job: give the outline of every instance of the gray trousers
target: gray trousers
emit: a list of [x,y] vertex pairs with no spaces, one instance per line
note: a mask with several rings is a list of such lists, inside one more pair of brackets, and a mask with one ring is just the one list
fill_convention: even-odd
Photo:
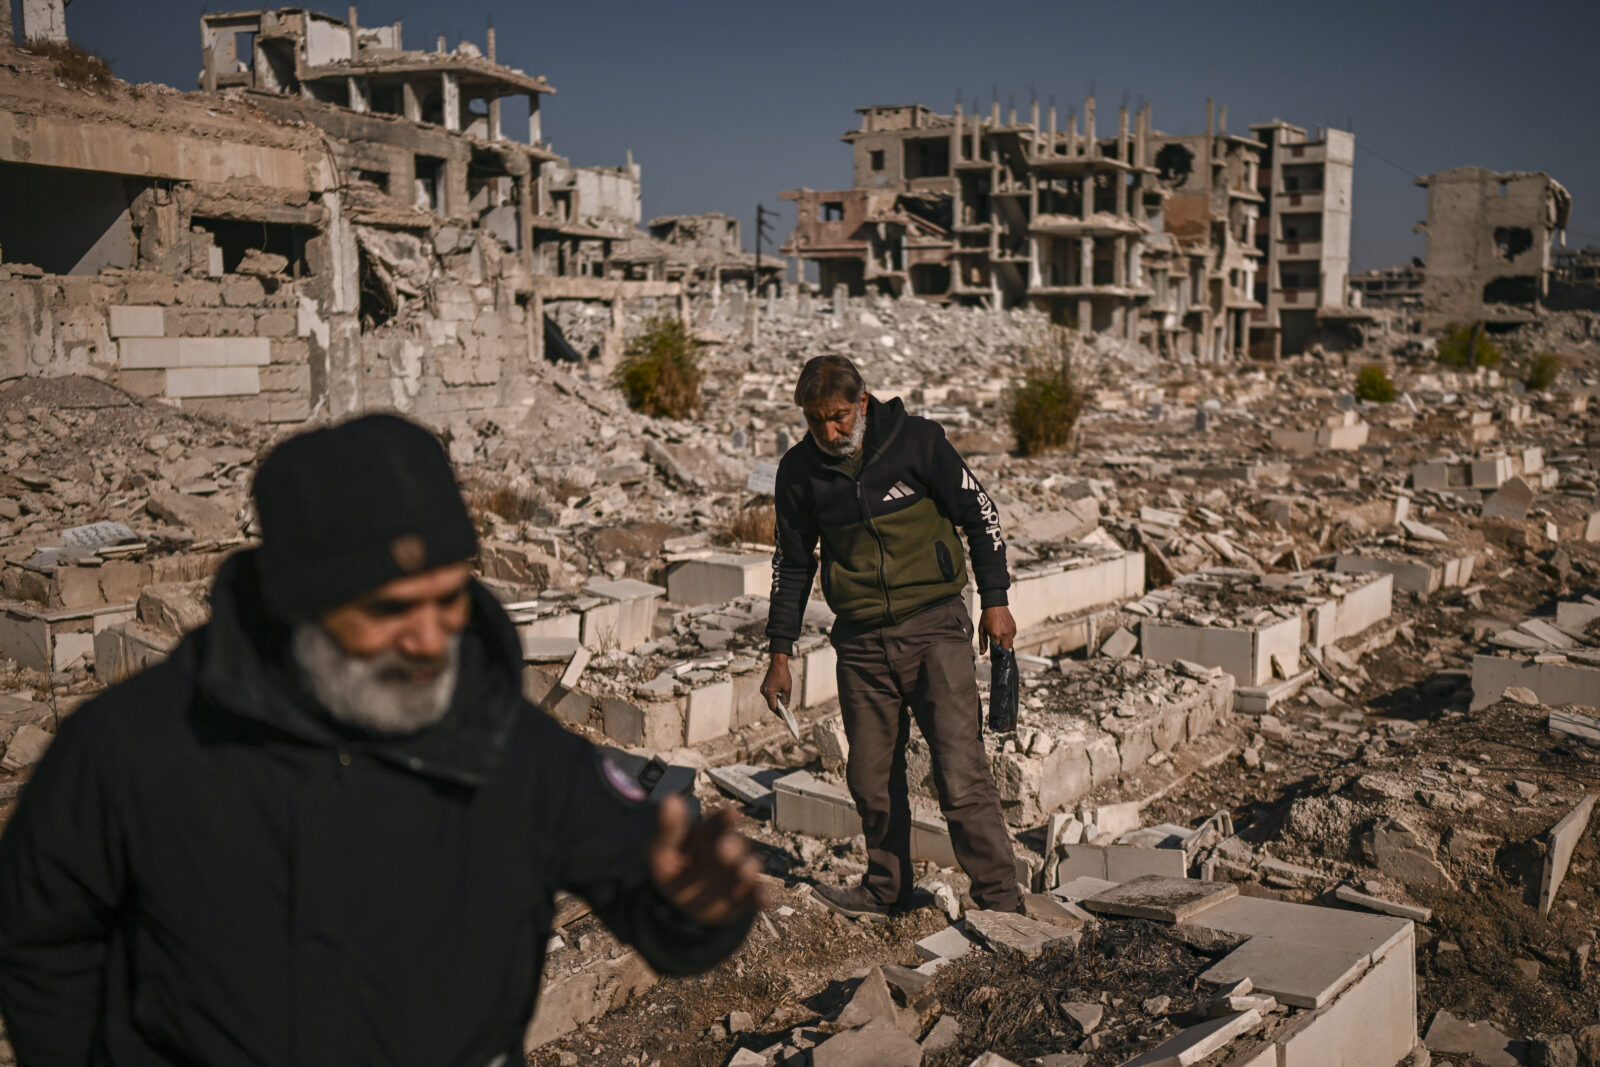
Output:
[[957,860],[971,880],[971,896],[980,908],[1009,911],[1021,904],[1012,846],[980,733],[981,706],[972,664],[973,623],[960,599],[928,609],[902,623],[864,630],[839,621],[831,638],[838,654],[837,678],[843,721],[850,747],[846,780],[863,824],[869,865],[862,883],[876,900],[891,904],[909,896],[913,886],[910,846],[911,817],[906,774],[906,749],[912,716],[931,749],[933,776]]

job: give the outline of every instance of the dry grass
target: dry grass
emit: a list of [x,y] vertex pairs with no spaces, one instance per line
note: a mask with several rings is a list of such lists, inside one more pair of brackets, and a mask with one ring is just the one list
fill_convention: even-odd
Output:
[[113,86],[114,80],[109,64],[103,57],[70,42],[52,41],[37,39],[26,44],[26,51],[53,61],[55,75],[61,81],[69,85],[81,88],[107,90]]
[[775,505],[770,497],[759,497],[742,507],[716,531],[714,538],[720,545],[745,543],[775,545]]
[[468,501],[471,510],[481,513],[492,513],[510,523],[516,524],[533,520],[542,502],[539,498],[522,492],[510,486],[499,486],[474,491],[469,494]]

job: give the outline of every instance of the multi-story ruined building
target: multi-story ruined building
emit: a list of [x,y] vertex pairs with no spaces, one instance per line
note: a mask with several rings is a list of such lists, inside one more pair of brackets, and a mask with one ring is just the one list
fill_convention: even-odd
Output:
[[[1053,107],[1042,125],[1037,104],[1025,122],[1012,113],[1003,123],[997,105],[988,116],[939,115],[920,105],[864,108],[860,127],[843,136],[854,152],[852,189],[785,192],[797,205],[797,228],[782,250],[816,264],[822,286],[996,306],[1032,305],[1081,328],[1141,340],[1160,352],[1211,360],[1243,355],[1258,330],[1273,330],[1263,354],[1299,351],[1300,333],[1286,350],[1277,343],[1277,318],[1268,314],[1268,300],[1309,309],[1341,304],[1348,253],[1348,134],[1327,143],[1302,141],[1282,150],[1280,170],[1272,162],[1272,145],[1289,144],[1297,127],[1265,126],[1270,142],[1228,134],[1209,104],[1204,134],[1172,136],[1153,129],[1148,105],[1135,114],[1120,110],[1116,136],[1100,136],[1093,99],[1060,126]],[[1272,215],[1267,199],[1286,184],[1297,187],[1283,205],[1296,237],[1296,213],[1315,213],[1317,240],[1281,243],[1282,264],[1308,258],[1312,294],[1302,295],[1302,274],[1285,268],[1271,284],[1261,277],[1280,263],[1259,219]],[[1318,165],[1318,178],[1294,169],[1302,158]],[[1343,191],[1329,198],[1320,191],[1329,180]],[[1315,202],[1300,208],[1315,183]],[[1341,295],[1325,301],[1323,287]]]
[[1367,309],[1404,311],[1414,313],[1421,308],[1425,270],[1420,260],[1412,263],[1381,268],[1349,275],[1348,283],[1354,302]]
[[[758,268],[756,256],[742,250],[740,221],[722,213],[703,214],[662,216],[649,221],[646,233],[638,234],[610,257],[612,277],[681,282],[690,296],[719,296],[724,284],[750,289]],[[759,266],[761,292],[780,287],[786,263],[776,255],[762,256]]]
[[1428,190],[1426,268],[1422,306],[1422,328],[1432,330],[1453,323],[1483,322],[1508,324],[1532,320],[1549,292],[1553,242],[1567,226],[1572,200],[1566,189],[1545,173],[1499,173],[1482,168],[1466,167],[1433,174],[1416,180]]
[[[638,168],[571,168],[542,139],[539,100],[552,91],[545,80],[497,63],[492,34],[485,55],[469,44],[424,53],[404,49],[400,24],[372,28],[299,9],[210,14],[203,18],[202,93],[92,81],[69,84],[51,59],[10,48],[0,64],[0,182],[9,198],[0,218],[0,375],[88,373],[185,407],[253,421],[282,423],[388,405],[437,419],[516,406],[526,396],[532,363],[543,355],[545,301],[575,299],[611,303],[613,327],[601,352],[620,350],[622,300],[678,300],[681,285],[607,278],[607,252],[630,238],[639,219]],[[529,136],[512,140],[505,108],[527,106]]]
[[1251,313],[1250,347],[1252,355],[1262,359],[1301,353],[1319,338],[1322,317],[1343,318],[1346,302],[1353,187],[1354,134],[1344,131],[1323,128],[1310,140],[1305,129],[1280,121],[1249,127],[1263,148],[1258,180],[1263,202],[1255,240],[1264,257],[1254,296],[1260,308]]

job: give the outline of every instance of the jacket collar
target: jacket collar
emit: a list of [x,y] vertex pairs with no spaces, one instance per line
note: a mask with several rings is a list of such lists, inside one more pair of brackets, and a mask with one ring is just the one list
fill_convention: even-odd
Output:
[[497,766],[516,716],[525,709],[520,695],[521,649],[514,627],[493,597],[476,581],[471,582],[472,619],[463,637],[460,677],[449,714],[438,723],[415,734],[397,738],[380,737],[347,728],[329,718],[294,676],[289,664],[289,627],[268,612],[261,598],[256,549],[239,552],[224,563],[212,588],[212,620],[189,638],[197,644],[199,689],[209,700],[227,712],[261,723],[306,743],[322,747],[359,750],[413,772],[466,786],[483,784]]

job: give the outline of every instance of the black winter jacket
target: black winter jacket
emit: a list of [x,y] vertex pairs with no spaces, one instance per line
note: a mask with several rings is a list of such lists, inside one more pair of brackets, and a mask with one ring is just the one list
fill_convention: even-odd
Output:
[[62,722],[0,842],[0,1002],[21,1065],[395,1065],[484,1067],[500,1056],[520,1064],[523,1030],[532,1013],[558,888],[575,891],[658,971],[680,973],[707,968],[738,947],[749,922],[702,928],[672,908],[647,879],[647,851],[655,810],[613,787],[596,749],[520,698],[517,636],[498,604],[476,584],[456,698],[442,722],[411,737],[386,741],[342,729],[321,713],[284,668],[288,632],[261,607],[252,552],[229,560],[215,583],[212,621],[183,640],[169,660],[111,689]]
[[775,488],[777,527],[768,628],[770,652],[792,654],[817,566],[813,553],[820,539],[823,594],[836,616],[854,626],[871,628],[900,622],[964,592],[968,576],[957,529],[964,533],[982,608],[1006,605],[1009,576],[997,509],[935,421],[907,414],[898,397],[885,403],[869,397],[861,467],[854,479],[807,434],[780,461]]

